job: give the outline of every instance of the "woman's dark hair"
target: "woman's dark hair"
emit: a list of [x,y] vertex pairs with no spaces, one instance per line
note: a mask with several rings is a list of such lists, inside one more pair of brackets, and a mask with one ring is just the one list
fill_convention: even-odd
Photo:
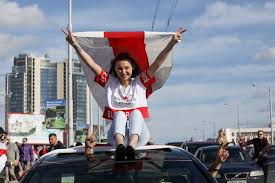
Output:
[[133,78],[140,74],[140,72],[141,72],[139,67],[136,62],[130,55],[131,54],[125,53],[119,53],[111,62],[111,68],[109,72],[109,74],[114,75],[112,76],[117,77],[117,75],[115,71],[115,66],[117,61],[125,60],[129,61],[129,62],[131,65],[133,69],[132,74],[131,78],[132,77]]

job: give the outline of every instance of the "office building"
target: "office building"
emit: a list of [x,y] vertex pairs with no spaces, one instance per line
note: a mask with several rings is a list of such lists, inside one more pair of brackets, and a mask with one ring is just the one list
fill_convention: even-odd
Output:
[[[14,58],[14,62],[11,73],[6,74],[6,100],[5,113],[10,112],[40,114],[45,114],[46,106],[46,101],[50,101],[58,99],[66,99],[66,61],[58,62],[51,62],[47,56],[43,57],[39,57],[29,54],[20,54]],[[73,60],[73,116],[74,130],[86,125],[91,119],[90,104],[91,106],[90,97],[90,93],[83,73],[81,69],[80,64],[77,60]]]

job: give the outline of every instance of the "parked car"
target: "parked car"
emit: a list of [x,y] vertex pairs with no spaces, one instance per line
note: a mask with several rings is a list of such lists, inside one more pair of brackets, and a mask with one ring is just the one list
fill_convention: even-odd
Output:
[[188,151],[193,154],[195,154],[195,153],[198,148],[212,145],[218,145],[218,143],[214,141],[198,141],[196,142],[186,142],[181,145],[182,148]]
[[[242,148],[235,146],[228,146],[227,149],[229,152],[229,156],[225,163],[222,165],[216,177],[218,181],[218,182],[223,183],[227,182],[228,183],[263,183],[264,181],[264,174],[261,168],[257,165],[255,161],[252,161],[250,157],[247,154]],[[197,150],[195,154],[196,157],[203,163],[208,167],[215,161],[217,152],[219,147],[220,146],[208,146],[206,147],[202,147]]]
[[101,183],[106,182],[119,183],[123,182],[148,183],[160,182],[203,183],[217,183],[216,179],[209,174],[206,167],[196,158],[188,152],[178,147],[163,145],[150,145],[146,146],[138,147],[136,151],[136,160],[128,161],[116,161],[114,157],[114,147],[104,146],[95,147],[94,155],[88,160],[84,153],[84,147],[77,147],[66,149],[55,150],[41,157],[24,176],[20,183],[62,183],[66,182],[83,183],[97,182]]

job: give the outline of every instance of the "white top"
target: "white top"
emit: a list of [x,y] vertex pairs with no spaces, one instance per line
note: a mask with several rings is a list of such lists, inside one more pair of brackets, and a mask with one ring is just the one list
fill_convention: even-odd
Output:
[[102,71],[100,75],[96,76],[95,81],[99,84],[105,88],[107,100],[107,105],[104,112],[103,117],[109,119],[113,119],[113,113],[117,111],[124,111],[128,118],[132,110],[136,109],[140,110],[144,118],[148,118],[147,100],[146,93],[147,88],[151,86],[151,84],[155,81],[154,77],[150,78],[146,72],[143,72],[139,75],[132,79],[130,84],[126,89],[122,86],[117,78],[109,74],[104,71]]

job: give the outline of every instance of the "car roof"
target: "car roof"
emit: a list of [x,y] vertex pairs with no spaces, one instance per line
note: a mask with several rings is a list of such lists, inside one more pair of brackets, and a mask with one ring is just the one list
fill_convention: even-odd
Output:
[[[159,150],[167,149],[169,150],[176,155],[177,154],[182,156],[177,157],[180,159],[190,159],[190,158],[188,154],[190,153],[186,151],[179,147],[168,145],[148,145],[144,146],[140,146],[136,148],[136,151],[140,151]],[[83,154],[85,151],[85,147],[83,146],[76,146],[78,147],[74,147],[65,149],[60,149],[54,150],[42,156],[43,159],[48,157],[51,156],[51,157],[59,155],[70,154]],[[115,148],[114,146],[110,146],[106,145],[108,146],[96,146],[94,149],[94,153],[106,152],[110,152],[114,153],[115,152]],[[181,153],[184,151],[186,153]]]

